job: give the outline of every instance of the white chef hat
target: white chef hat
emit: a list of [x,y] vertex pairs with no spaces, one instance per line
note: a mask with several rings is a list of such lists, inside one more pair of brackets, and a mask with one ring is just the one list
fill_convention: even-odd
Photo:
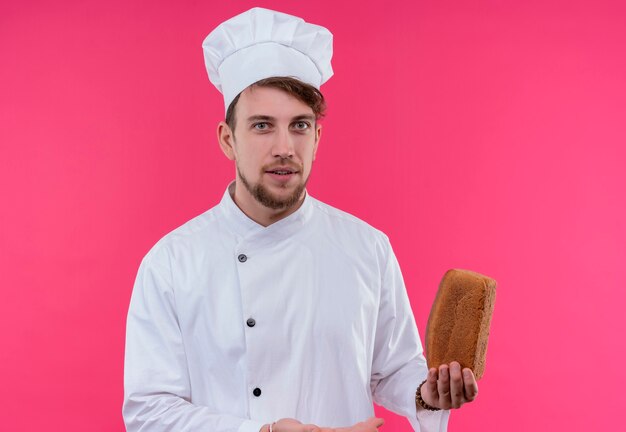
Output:
[[255,7],[222,23],[207,36],[202,44],[206,68],[211,81],[223,95],[226,109],[238,94],[252,84],[262,79],[277,76],[287,76],[295,78],[318,88],[333,75],[331,64],[333,36],[326,28],[305,22],[302,18],[262,8]]

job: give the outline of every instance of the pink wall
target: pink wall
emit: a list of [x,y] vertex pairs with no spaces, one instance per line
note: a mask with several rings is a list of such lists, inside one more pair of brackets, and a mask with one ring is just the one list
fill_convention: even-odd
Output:
[[[260,3],[326,25],[335,35],[335,76],[324,88],[330,107],[309,191],[316,197],[355,214],[389,234],[403,269],[418,324],[423,331],[440,276],[450,267],[470,268],[497,278],[499,287],[485,374],[477,401],[452,414],[450,431],[617,430],[626,379],[624,364],[626,229],[626,9],[622,1],[432,1],[370,2],[319,0],[315,2],[269,1]],[[160,236],[216,203],[234,171],[217,147],[214,130],[223,115],[221,97],[206,78],[200,45],[204,36],[219,22],[256,4],[249,1],[109,1],[0,2],[0,239],[1,429],[8,431],[122,431],[121,407],[125,315],[139,260]],[[387,431],[408,431],[408,422],[383,411]]]

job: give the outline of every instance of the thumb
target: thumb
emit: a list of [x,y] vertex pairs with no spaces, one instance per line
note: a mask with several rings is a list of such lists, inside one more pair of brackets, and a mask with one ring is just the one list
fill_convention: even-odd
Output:
[[383,418],[371,417],[370,418],[366,420],[366,422],[367,424],[376,428],[380,427],[384,424],[384,420]]
[[[425,387],[426,391],[431,395],[433,399],[438,399],[439,395],[438,394],[438,389],[437,385],[438,377],[438,369],[434,368],[430,368],[427,377],[427,381]],[[424,394],[421,395],[424,397]]]

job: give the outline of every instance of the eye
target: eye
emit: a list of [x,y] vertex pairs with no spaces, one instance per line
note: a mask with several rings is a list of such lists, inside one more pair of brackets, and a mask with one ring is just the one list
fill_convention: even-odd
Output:
[[264,131],[269,129],[269,124],[266,122],[261,122],[253,124],[253,128],[259,131]]
[[303,131],[309,128],[310,126],[310,124],[308,122],[304,121],[297,121],[299,122],[295,122],[293,126],[297,130]]

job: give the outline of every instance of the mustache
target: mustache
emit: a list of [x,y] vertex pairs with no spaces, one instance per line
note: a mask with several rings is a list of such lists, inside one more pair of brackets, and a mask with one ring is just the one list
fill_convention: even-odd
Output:
[[284,168],[288,168],[294,171],[302,171],[302,166],[298,164],[292,162],[286,161],[282,161],[279,163],[263,166],[262,170],[265,172],[266,171],[270,171],[279,169]]

